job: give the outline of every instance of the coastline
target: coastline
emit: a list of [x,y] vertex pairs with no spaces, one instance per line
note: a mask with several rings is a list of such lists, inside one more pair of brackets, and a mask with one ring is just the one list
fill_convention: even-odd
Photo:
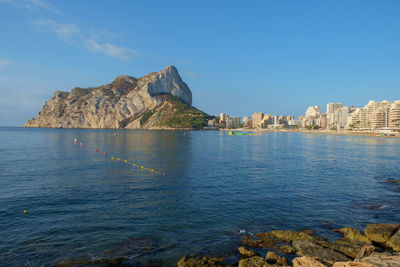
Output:
[[[318,135],[326,135],[349,136],[369,137],[378,138],[385,138],[400,139],[400,133],[396,133],[396,135],[385,135],[371,131],[367,132],[341,131],[312,130],[289,130],[267,129],[243,129],[245,128],[229,129],[222,128],[216,129],[207,129],[185,128],[156,127],[152,128],[94,128],[84,127],[78,128],[72,127],[68,128],[58,127],[40,127],[22,126],[16,128],[28,128],[51,129],[73,129],[96,130],[112,130],[116,131],[127,130],[140,130],[161,131],[165,130],[170,131],[216,131],[227,132],[231,131],[263,133],[277,132],[282,133],[298,133]],[[1,126],[4,127],[9,127],[7,126]]]
[[336,240],[329,240],[322,236],[315,235],[314,231],[310,229],[306,229],[301,231],[283,230],[277,230],[242,236],[242,246],[237,248],[237,253],[240,259],[239,262],[232,264],[227,263],[226,259],[213,256],[186,255],[181,258],[178,263],[178,267],[207,266],[229,266],[250,267],[284,266],[303,267],[347,267],[400,266],[400,235],[399,224],[368,224],[363,231],[349,227],[345,227],[338,229],[331,229],[342,236]]
[[386,135],[381,135],[377,133],[373,132],[364,132],[342,131],[334,131],[306,130],[292,130],[260,129],[219,129],[219,131],[235,131],[254,132],[258,133],[279,132],[299,133],[308,134],[332,135],[347,136],[357,136],[364,137],[385,138],[391,138],[400,139],[400,132],[396,135],[392,136]]

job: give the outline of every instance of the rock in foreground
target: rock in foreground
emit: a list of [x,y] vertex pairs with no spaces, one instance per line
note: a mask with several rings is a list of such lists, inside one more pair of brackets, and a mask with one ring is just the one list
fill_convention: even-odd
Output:
[[184,257],[180,259],[178,263],[178,267],[198,267],[203,266],[216,267],[220,267],[227,266],[225,263],[223,258],[208,257],[204,256],[186,255]]

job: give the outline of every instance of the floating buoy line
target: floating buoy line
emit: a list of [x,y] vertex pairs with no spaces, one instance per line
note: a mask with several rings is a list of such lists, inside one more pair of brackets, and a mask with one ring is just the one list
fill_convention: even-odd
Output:
[[[143,165],[135,163],[126,159],[122,159],[118,157],[110,156],[112,157],[108,158],[112,161],[119,161],[123,163],[127,164],[131,166],[139,169],[142,171],[148,171],[155,174],[161,175],[165,176],[165,172],[156,171],[156,170],[152,168],[144,167]],[[74,137],[73,142],[75,145],[78,145],[84,149],[87,149],[88,151],[92,150],[90,149],[91,147],[89,145],[87,146],[76,138],[75,139]],[[99,149],[98,146],[94,146],[96,147],[96,149],[91,151],[95,151],[95,153],[99,153]],[[108,159],[107,156],[107,152],[104,151],[103,154],[105,159]],[[106,138],[107,137],[104,137],[104,141]]]

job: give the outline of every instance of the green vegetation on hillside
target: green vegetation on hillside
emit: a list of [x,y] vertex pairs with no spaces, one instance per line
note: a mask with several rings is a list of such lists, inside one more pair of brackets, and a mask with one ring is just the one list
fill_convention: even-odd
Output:
[[197,109],[190,105],[185,103],[177,97],[173,96],[168,96],[167,101],[172,104],[172,109],[173,111],[171,116],[165,121],[165,125],[169,127],[176,128],[189,128],[200,129],[207,126],[208,120],[215,118]]
[[141,126],[145,124],[145,123],[154,113],[154,111],[153,110],[149,110],[145,112],[140,120],[140,124]]

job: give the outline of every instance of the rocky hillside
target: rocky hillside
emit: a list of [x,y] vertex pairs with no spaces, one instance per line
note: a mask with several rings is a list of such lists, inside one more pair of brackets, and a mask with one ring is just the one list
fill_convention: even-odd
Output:
[[208,115],[191,106],[192,100],[192,94],[189,88],[182,80],[174,66],[169,66],[159,72],[152,73],[140,78],[128,76],[119,76],[110,84],[85,89],[77,87],[68,92],[56,91],[51,99],[47,101],[37,117],[29,119],[23,127],[68,128],[117,128],[146,129],[181,128],[200,128],[206,125]]

